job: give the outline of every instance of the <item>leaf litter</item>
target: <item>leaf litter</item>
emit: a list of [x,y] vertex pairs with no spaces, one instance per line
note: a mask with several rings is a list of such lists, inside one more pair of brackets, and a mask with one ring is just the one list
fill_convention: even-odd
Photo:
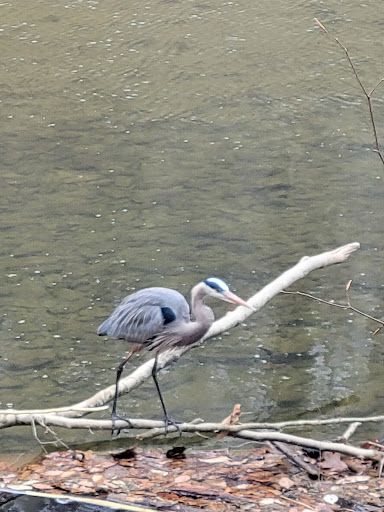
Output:
[[[118,453],[101,454],[93,451],[67,451],[50,453],[39,460],[20,468],[15,468],[3,463],[0,467],[1,486],[19,492],[38,491],[63,496],[72,495],[97,498],[128,505],[149,507],[154,510],[190,512],[199,510],[229,512],[240,510],[258,512],[326,512],[356,510],[380,511],[384,509],[384,492],[382,480],[377,477],[377,469],[372,461],[358,461],[348,458],[341,460],[339,454],[323,453],[317,462],[321,478],[314,480],[306,472],[292,464],[274,447],[257,448],[247,452],[234,451],[194,451],[180,447],[165,452],[159,449],[147,450],[132,447]],[[297,451],[303,458],[308,457],[297,447]],[[358,467],[358,475],[352,468]]]

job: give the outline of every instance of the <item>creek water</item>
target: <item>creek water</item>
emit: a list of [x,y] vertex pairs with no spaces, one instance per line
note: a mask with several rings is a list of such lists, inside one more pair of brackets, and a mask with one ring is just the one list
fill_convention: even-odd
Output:
[[[362,246],[346,263],[314,272],[292,287],[328,300],[345,303],[345,284],[352,278],[351,303],[374,316],[382,316],[384,249],[383,245],[382,166],[376,154],[367,104],[342,50],[315,25],[315,16],[348,47],[363,82],[371,89],[382,77],[383,33],[376,2],[253,0],[107,1],[26,2],[16,0],[0,3],[1,210],[0,227],[1,330],[0,389],[1,408],[43,408],[73,404],[114,382],[116,366],[128,347],[124,342],[97,337],[96,329],[125,295],[145,286],[168,286],[187,296],[194,283],[211,275],[223,277],[242,298],[247,298],[306,254],[314,254],[357,240]],[[239,402],[247,420],[378,414],[383,410],[383,334],[370,335],[377,325],[363,317],[307,299],[283,295],[275,298],[243,326],[190,352],[159,376],[164,395],[174,418],[223,420]],[[161,419],[162,415],[153,385],[150,381],[120,402],[120,414]],[[37,453],[40,447],[28,426],[2,431],[0,453]],[[97,447],[110,440],[110,434],[59,430],[57,434],[68,443],[94,443]],[[373,103],[379,137],[384,123],[384,88],[377,88]],[[361,430],[361,437],[381,435],[382,427],[370,425]],[[227,310],[224,304],[211,303],[217,317]]]

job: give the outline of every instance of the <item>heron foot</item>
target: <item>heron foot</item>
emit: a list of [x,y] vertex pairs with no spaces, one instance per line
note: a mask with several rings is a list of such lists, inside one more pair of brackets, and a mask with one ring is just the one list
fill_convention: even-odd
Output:
[[182,432],[178,424],[183,423],[179,421],[177,421],[167,416],[165,416],[165,435],[169,434],[168,433],[168,426],[170,425],[174,426],[177,430],[179,434],[179,438],[180,436],[181,438]]
[[120,416],[115,413],[112,413],[111,417],[112,423],[111,435],[113,435],[116,431],[116,436],[118,436],[120,434],[121,428],[118,428],[118,430],[115,426],[115,422],[118,420],[124,421],[128,424],[129,428],[133,428],[133,426],[129,419],[124,418]]

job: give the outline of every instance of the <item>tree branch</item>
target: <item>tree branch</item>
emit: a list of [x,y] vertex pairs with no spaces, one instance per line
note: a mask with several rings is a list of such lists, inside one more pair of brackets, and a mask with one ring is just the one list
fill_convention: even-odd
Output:
[[[253,296],[247,302],[258,311],[272,299],[272,298],[297,281],[303,278],[312,271],[327,266],[343,262],[355,251],[360,247],[360,243],[351,243],[332,250],[311,257],[307,256],[302,257],[298,263],[293,267],[289,269]],[[240,306],[233,311],[228,313],[223,317],[215,322],[203,339],[203,340],[219,334],[237,325],[245,320],[255,312],[248,308]]]
[[[172,425],[168,425],[168,432],[178,432],[178,428],[183,432],[217,433],[219,431],[229,431],[231,436],[258,442],[275,441],[325,451],[331,451],[341,453],[363,459],[381,458],[383,452],[373,449],[364,449],[337,442],[322,441],[270,430],[255,431],[249,429],[268,424],[250,424],[228,425],[221,423],[180,423],[177,428]],[[49,414],[43,418],[36,416],[32,418],[28,415],[18,415],[18,425],[40,423],[45,427],[54,426],[79,429],[106,430],[112,430],[112,420],[95,420],[83,418],[66,418],[61,416]],[[114,429],[132,428],[137,429],[156,429],[156,434],[161,435],[165,433],[164,422],[154,420],[130,419],[131,427],[123,420],[115,420]],[[314,420],[306,421],[290,422],[290,425],[296,424],[321,424],[321,421]],[[324,420],[323,423],[342,422],[350,422],[353,418]],[[374,418],[360,418],[358,422],[374,421]],[[55,445],[59,440],[55,434]],[[271,425],[280,425],[276,423]],[[383,421],[384,417],[380,417]]]

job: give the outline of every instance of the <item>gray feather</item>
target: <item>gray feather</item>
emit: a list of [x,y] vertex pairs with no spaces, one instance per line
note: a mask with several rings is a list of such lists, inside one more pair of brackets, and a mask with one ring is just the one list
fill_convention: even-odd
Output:
[[[148,345],[146,342],[156,336],[161,334],[166,330],[171,330],[174,324],[178,324],[179,322],[186,323],[190,321],[190,315],[188,303],[180,293],[174,290],[158,287],[152,287],[134,293],[126,297],[122,302],[114,311],[109,318],[102,323],[97,331],[99,335],[107,335],[116,338],[124,339],[130,342]],[[174,313],[175,320],[172,322],[166,321],[161,308],[166,308]]]

